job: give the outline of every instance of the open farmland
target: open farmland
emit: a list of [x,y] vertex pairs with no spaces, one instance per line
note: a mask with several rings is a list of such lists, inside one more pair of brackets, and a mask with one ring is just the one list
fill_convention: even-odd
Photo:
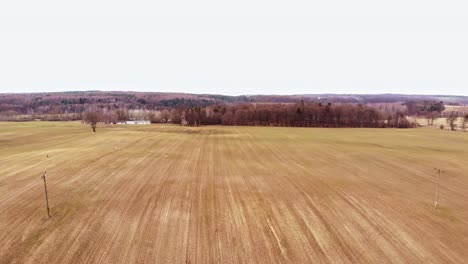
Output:
[[[177,126],[98,126],[97,133],[92,133],[90,127],[74,122],[32,122],[28,123],[0,123],[0,263],[318,263],[322,262],[343,263],[467,263],[468,253],[468,133],[444,131],[436,129],[329,129],[307,128],[233,127],[214,126],[194,128]],[[442,169],[439,210],[434,210],[435,175],[434,166]],[[47,218],[41,174],[46,169],[52,218]]]

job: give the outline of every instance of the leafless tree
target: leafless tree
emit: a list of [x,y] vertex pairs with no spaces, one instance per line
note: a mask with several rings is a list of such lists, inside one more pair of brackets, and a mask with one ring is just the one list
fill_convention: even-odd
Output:
[[435,118],[440,114],[436,111],[435,111],[428,113],[426,116],[427,123],[429,126],[433,126]]
[[453,111],[446,117],[446,121],[452,131],[455,131],[457,124],[456,126],[456,121],[458,117],[457,113]]
[[182,110],[177,109],[173,109],[170,114],[171,114],[171,116],[170,118],[172,123],[175,124],[181,124],[182,120]]
[[468,124],[468,114],[467,114],[462,118],[461,127],[462,131],[465,132],[465,130]]
[[119,109],[116,111],[117,119],[117,120],[123,122],[123,121],[127,121],[129,119],[129,115],[127,110],[123,109]]
[[170,112],[166,109],[164,109],[161,113],[161,121],[165,123],[169,122],[171,116]]
[[93,132],[97,132],[96,131],[97,122],[99,122],[101,118],[101,115],[99,111],[95,109],[91,109],[91,110],[86,111],[84,115],[84,121],[90,124],[92,128]]
[[152,124],[157,123],[161,122],[160,121],[160,118],[158,116],[155,112],[150,112],[149,114],[148,112],[147,118],[149,119]]

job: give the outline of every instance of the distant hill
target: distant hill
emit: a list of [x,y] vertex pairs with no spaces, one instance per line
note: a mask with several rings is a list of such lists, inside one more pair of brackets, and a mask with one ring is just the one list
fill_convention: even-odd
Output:
[[468,96],[437,95],[415,95],[393,94],[303,94],[299,95],[258,95],[250,96],[248,97],[254,101],[285,102],[297,101],[304,99],[311,101],[352,103],[392,103],[412,101],[442,101],[447,104],[468,104]]
[[446,104],[455,105],[468,105],[468,96],[432,95],[374,94],[312,94],[290,95],[251,95],[233,96],[209,94],[165,93],[158,92],[88,91],[70,91],[68,92],[34,93],[6,93],[0,94],[0,115],[4,116],[21,115],[52,114],[83,113],[88,106],[99,106],[111,109],[137,109],[156,110],[170,108],[204,107],[215,104],[267,103],[283,103],[310,102],[353,103],[367,104],[382,103],[404,103],[410,101],[442,101]]

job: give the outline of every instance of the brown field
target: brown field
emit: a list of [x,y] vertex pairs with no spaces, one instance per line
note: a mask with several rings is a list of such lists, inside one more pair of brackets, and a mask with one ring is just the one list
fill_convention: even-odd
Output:
[[[445,130],[450,130],[450,126],[447,122],[446,118],[435,118],[432,126],[428,125],[427,120],[428,119],[423,118],[419,118],[411,117],[408,119],[412,122],[416,123],[421,126],[424,126],[428,128],[436,129],[440,129],[440,126],[443,125]],[[462,131],[462,118],[460,117],[455,120],[456,127],[454,128],[458,131]],[[465,127],[464,133],[468,131]]]
[[464,113],[462,112],[468,112],[468,105],[445,105],[445,110],[444,112],[456,111]]
[[[28,123],[0,123],[0,263],[420,263],[467,263],[468,256],[468,133],[423,128],[403,130],[389,129],[340,129],[235,127],[123,126],[98,127],[97,133],[92,133],[89,127],[73,122],[32,122]],[[439,209],[434,210],[435,175],[434,166],[446,170],[441,179]],[[46,169],[52,218],[47,218],[41,174]]]

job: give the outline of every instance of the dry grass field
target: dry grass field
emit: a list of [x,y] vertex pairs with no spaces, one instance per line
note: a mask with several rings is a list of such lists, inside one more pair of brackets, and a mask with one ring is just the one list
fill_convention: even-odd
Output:
[[[98,126],[97,133],[92,133],[90,127],[74,122],[32,122],[28,123],[0,123],[0,263],[467,263],[468,256],[468,133],[423,128],[403,130],[389,129],[328,129],[306,128],[229,127],[131,126]],[[433,209],[436,176],[434,166],[443,169],[438,210]],[[47,218],[41,174],[46,169],[52,218]]]
[[[424,126],[428,128],[436,129],[440,129],[440,125],[443,125],[445,130],[450,130],[450,127],[446,120],[446,118],[435,118],[432,126],[428,125],[427,120],[428,119],[422,118],[410,118],[411,121],[416,123],[421,126]],[[461,126],[462,120],[461,118],[457,118],[455,122],[456,126],[456,130],[461,130]]]

